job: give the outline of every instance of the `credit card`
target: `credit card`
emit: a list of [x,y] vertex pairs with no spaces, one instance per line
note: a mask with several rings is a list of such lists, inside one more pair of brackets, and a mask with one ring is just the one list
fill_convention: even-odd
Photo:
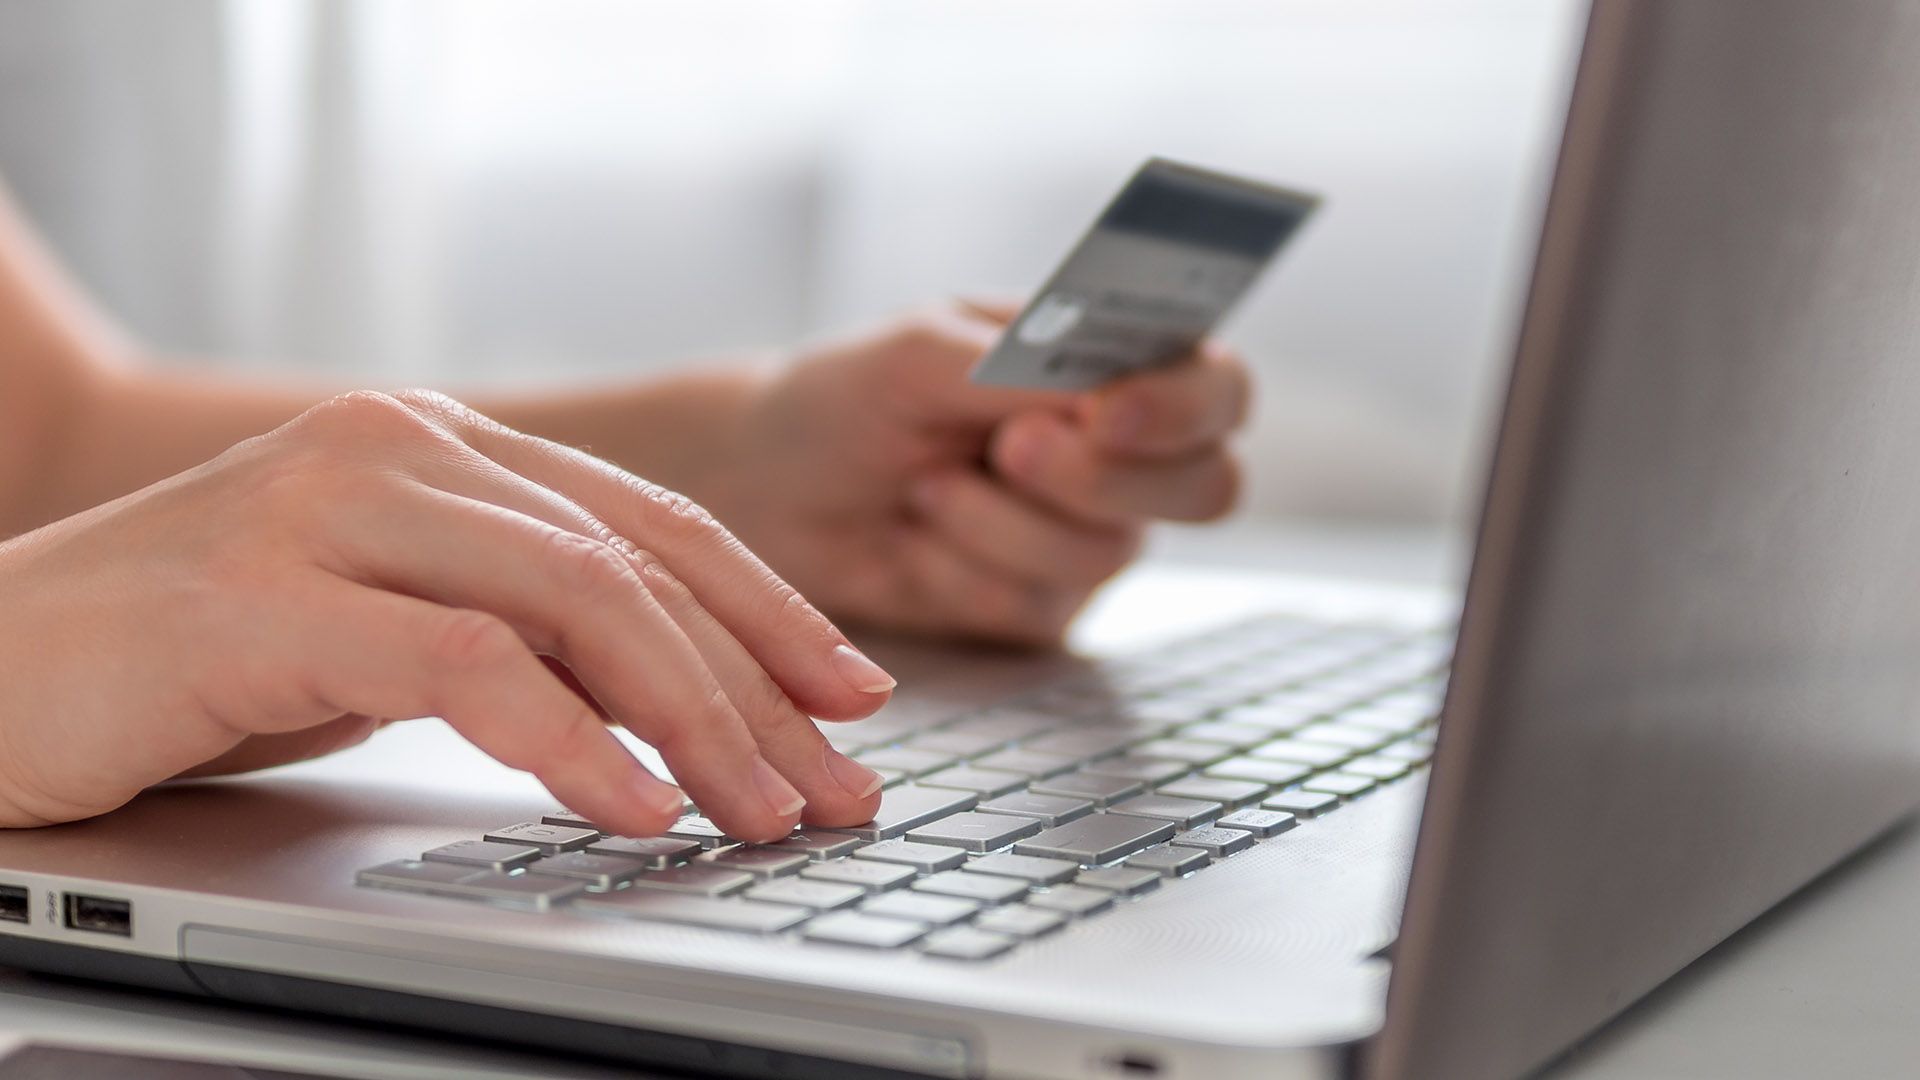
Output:
[[1317,196],[1155,158],[1141,166],[1032,301],[969,375],[975,383],[1073,391],[1090,389],[1124,375],[1169,363],[1185,354],[1220,321],[1320,203]]

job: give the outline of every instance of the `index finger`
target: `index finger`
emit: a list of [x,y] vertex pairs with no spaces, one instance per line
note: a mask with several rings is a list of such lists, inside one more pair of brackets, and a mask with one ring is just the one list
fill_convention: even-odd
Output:
[[1125,377],[1097,390],[1084,399],[1078,409],[1080,419],[1098,445],[1117,454],[1155,457],[1186,454],[1218,442],[1245,421],[1251,398],[1251,376],[1236,352],[1215,339],[1204,339],[1190,357],[1172,365]]

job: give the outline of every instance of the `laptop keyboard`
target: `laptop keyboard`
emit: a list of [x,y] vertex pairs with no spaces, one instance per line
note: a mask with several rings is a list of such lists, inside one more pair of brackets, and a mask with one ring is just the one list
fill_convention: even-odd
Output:
[[887,784],[876,819],[848,829],[801,828],[776,844],[742,845],[693,812],[660,837],[611,837],[565,809],[359,872],[357,884],[541,912],[564,910],[607,919],[655,921],[980,961],[1192,875],[1427,767],[1451,648],[1451,627],[1417,632],[1268,617],[1097,666],[1095,671],[982,710],[934,720],[880,717],[823,727],[832,744],[881,773]]

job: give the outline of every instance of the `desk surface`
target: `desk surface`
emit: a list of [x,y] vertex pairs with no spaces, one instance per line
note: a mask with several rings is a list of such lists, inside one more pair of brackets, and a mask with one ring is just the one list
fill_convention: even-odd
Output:
[[[1892,1075],[1920,1060],[1920,985],[1920,827],[1902,827],[1889,834],[1698,961],[1547,1071],[1550,1080],[1637,1080]],[[46,1042],[382,1080],[457,1075],[516,1080],[596,1080],[635,1073],[485,1050],[429,1038],[361,1029],[316,1019],[251,1013],[214,1004],[41,980],[0,968],[0,1029]],[[1098,604],[1076,641],[1107,649],[1128,643],[1105,612],[1129,605],[1212,593],[1212,600],[1258,609],[1263,595],[1230,574],[1234,565],[1363,575],[1403,583],[1443,585],[1457,563],[1430,539],[1391,534],[1245,528],[1220,536],[1171,535],[1158,545],[1159,558]],[[1210,569],[1186,570],[1178,563],[1202,553]],[[1177,619],[1159,624],[1163,632],[1180,630]]]

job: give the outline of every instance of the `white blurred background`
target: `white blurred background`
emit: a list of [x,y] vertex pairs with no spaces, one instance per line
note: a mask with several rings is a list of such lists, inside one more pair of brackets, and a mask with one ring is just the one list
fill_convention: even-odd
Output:
[[790,345],[954,293],[1018,293],[1034,288],[1134,165],[1155,153],[1322,192],[1327,206],[1238,312],[1227,333],[1258,365],[1262,393],[1250,439],[1250,515],[1457,527],[1474,515],[1488,423],[1497,403],[1584,8],[1572,0],[623,0],[0,0],[0,174],[82,278],[133,331],[167,351],[236,367],[321,372],[359,384],[464,387],[632,375],[748,347]]

